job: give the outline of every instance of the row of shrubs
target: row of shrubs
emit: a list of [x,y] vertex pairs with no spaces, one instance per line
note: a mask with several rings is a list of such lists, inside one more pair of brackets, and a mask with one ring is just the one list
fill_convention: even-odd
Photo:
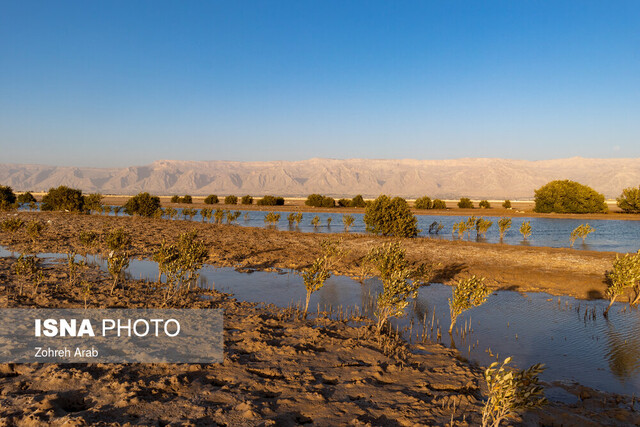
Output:
[[[551,181],[535,191],[535,203],[534,212],[547,213],[596,213],[608,211],[604,196],[589,187],[573,181]],[[50,190],[42,199],[42,210],[57,210],[81,212],[95,210],[101,206],[102,195],[98,194],[83,195],[81,190],[61,186]],[[336,202],[334,198],[318,194],[310,194],[305,202],[306,206],[321,207],[370,207],[374,202],[370,201],[366,202],[360,194],[351,199],[340,199]],[[35,198],[28,192],[16,196],[9,186],[0,186],[0,209],[10,209],[18,203],[24,204],[35,203]],[[630,213],[640,213],[640,187],[624,189],[617,202],[621,210]],[[418,209],[447,209],[444,201],[425,196],[416,200],[414,206]],[[284,205],[284,198],[267,195],[257,201],[257,205],[268,206]],[[192,203],[192,198],[189,194],[182,197],[176,195],[170,200],[175,203]],[[458,208],[474,208],[473,202],[468,198],[461,198],[458,204]],[[209,195],[203,200],[207,204],[218,204],[220,199],[215,195]],[[224,204],[238,204],[238,196],[230,195],[224,198]],[[254,201],[253,197],[245,195],[240,200],[242,205],[251,205]],[[491,208],[490,204],[486,199],[479,202],[479,208]],[[511,209],[511,201],[505,200],[502,206]],[[159,207],[159,198],[145,193],[140,194],[156,198]],[[151,206],[155,206],[155,199]]]

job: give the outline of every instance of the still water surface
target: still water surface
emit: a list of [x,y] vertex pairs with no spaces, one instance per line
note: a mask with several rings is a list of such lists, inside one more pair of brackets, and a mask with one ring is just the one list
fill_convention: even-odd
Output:
[[[523,294],[510,291],[500,291],[492,293],[485,304],[461,314],[452,340],[462,355],[483,365],[488,365],[498,356],[502,359],[511,355],[518,367],[523,368],[539,362],[548,366],[542,376],[545,381],[573,381],[606,391],[629,394],[640,394],[640,312],[617,302],[610,312],[608,321],[601,315],[608,301],[583,301],[568,297],[557,297],[542,293]],[[230,268],[217,268],[206,265],[200,272],[200,286],[234,294],[237,299],[286,307],[302,304],[305,294],[302,278],[298,274],[256,271],[251,273],[242,273]],[[406,329],[404,337],[416,342],[425,334],[433,341],[438,341],[438,330],[442,331],[439,341],[448,346],[452,345],[447,331],[449,326],[448,299],[451,295],[451,287],[440,284],[433,284],[420,289],[418,296],[407,308],[408,316],[393,322],[395,327],[408,329],[412,323],[411,334]],[[372,317],[377,293],[382,289],[378,279],[370,279],[363,284],[343,276],[333,276],[311,297],[310,312],[315,313],[319,305],[321,311],[332,311],[334,317],[340,312],[359,313]],[[132,260],[128,272],[132,277],[153,280],[157,279],[157,263],[146,260]],[[63,258],[63,254],[40,254],[45,258]],[[6,250],[0,249],[0,256],[11,256]],[[104,261],[95,260],[104,267]]]

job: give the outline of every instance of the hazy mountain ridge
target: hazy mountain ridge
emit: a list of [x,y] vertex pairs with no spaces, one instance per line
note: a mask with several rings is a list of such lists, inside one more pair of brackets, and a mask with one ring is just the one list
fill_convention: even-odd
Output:
[[159,195],[183,194],[200,195],[212,194],[305,196],[314,192],[338,197],[355,195],[376,196],[383,193],[405,197],[419,197],[425,195],[442,198],[532,198],[536,188],[554,179],[571,179],[590,186],[610,198],[618,197],[623,188],[640,185],[640,159],[588,159],[576,158],[537,161],[479,158],[467,158],[447,160],[420,160],[312,159],[300,161],[235,162],[229,161],[157,161],[145,166],[114,168],[60,167],[41,165],[0,164],[0,184],[9,185],[17,191],[45,191],[52,187],[67,185],[88,192],[99,192],[105,194],[135,194],[144,190]]

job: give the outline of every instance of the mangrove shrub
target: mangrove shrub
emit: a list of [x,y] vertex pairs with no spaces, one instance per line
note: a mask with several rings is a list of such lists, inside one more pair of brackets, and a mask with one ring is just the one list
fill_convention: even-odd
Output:
[[542,213],[590,213],[607,212],[604,196],[589,187],[573,181],[567,180],[556,180],[548,183],[535,191],[535,204],[534,211]]
[[376,234],[385,236],[408,237],[415,237],[420,230],[417,227],[417,220],[411,212],[407,203],[404,199],[397,197],[392,199],[385,195],[381,195],[365,208],[364,221],[366,225],[366,231]]

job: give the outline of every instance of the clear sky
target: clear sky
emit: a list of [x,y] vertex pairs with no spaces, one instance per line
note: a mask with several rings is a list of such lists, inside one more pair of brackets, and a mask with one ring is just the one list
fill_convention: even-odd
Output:
[[122,166],[146,164],[159,159],[202,160],[299,160],[313,157],[437,159],[467,157],[499,157],[531,160],[568,157],[640,157],[640,1],[379,1],[140,1],[54,1],[4,0],[0,2],[0,162],[87,166]]

